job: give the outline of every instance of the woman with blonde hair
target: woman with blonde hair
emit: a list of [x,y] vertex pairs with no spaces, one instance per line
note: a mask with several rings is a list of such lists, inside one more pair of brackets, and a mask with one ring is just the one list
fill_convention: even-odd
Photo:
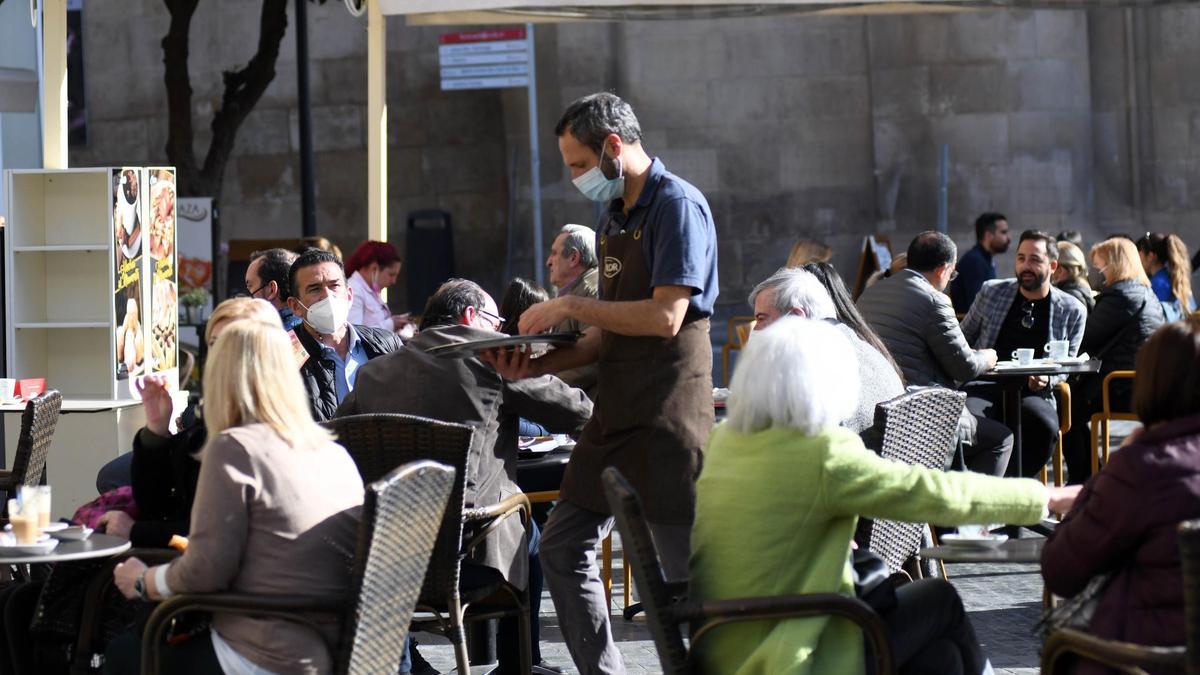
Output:
[[[200,455],[201,465],[186,553],[171,563],[151,568],[133,557],[114,569],[114,582],[125,596],[157,601],[179,593],[204,593],[230,590],[250,594],[331,597],[349,591],[346,570],[354,546],[363,485],[353,461],[322,427],[313,421],[289,340],[276,322],[245,320],[226,325],[214,342],[204,373],[205,426],[209,438]],[[214,613],[209,635],[197,635],[163,650],[164,671],[175,673],[267,672],[324,673],[331,670],[331,657],[325,645],[336,640],[340,625],[332,618],[314,617],[321,634],[297,622],[225,612]],[[114,641],[107,650],[106,673],[138,673],[138,638],[130,634]]]
[[1063,240],[1056,243],[1059,253],[1059,263],[1052,275],[1051,281],[1056,287],[1078,299],[1089,313],[1095,307],[1095,298],[1088,279],[1088,266],[1082,250],[1075,243]]
[[[860,389],[854,348],[838,329],[822,321],[786,315],[749,339],[733,376],[728,420],[715,428],[706,445],[704,467],[696,485],[696,510],[691,540],[690,593],[698,602],[747,597],[819,593],[854,594],[848,554],[859,516],[949,525],[986,522],[1035,523],[1046,509],[1061,511],[1069,508],[1077,488],[1048,488],[1031,479],[1002,479],[971,472],[947,472],[886,460],[866,449],[858,435],[840,425],[856,408]],[[755,621],[722,626],[695,647],[704,672],[746,675],[761,673],[784,675],[865,672],[862,632],[846,621],[818,617]],[[894,607],[881,612],[900,673],[978,674],[991,671],[957,593],[945,579],[927,579],[897,587]]]
[[[1098,374],[1081,376],[1072,383],[1072,419],[1076,421],[1063,440],[1069,480],[1073,484],[1083,484],[1091,474],[1091,445],[1087,422],[1101,407],[1102,380],[1107,374],[1117,370],[1134,370],[1138,350],[1154,331],[1164,323],[1164,312],[1143,269],[1134,242],[1122,237],[1114,237],[1094,245],[1091,250],[1092,265],[1103,275],[1104,282],[1093,309],[1089,314],[1078,352],[1101,360],[1102,364]],[[1113,410],[1129,410],[1131,391],[1128,381],[1117,381],[1110,388],[1110,401]]]
[[1167,321],[1175,321],[1195,311],[1196,305],[1193,295],[1190,278],[1192,270],[1186,245],[1178,235],[1148,232],[1136,243],[1142,265],[1146,273],[1150,278],[1151,286],[1163,307]]
[[819,241],[807,239],[800,239],[793,246],[788,256],[785,267],[801,267],[809,263],[822,262],[828,262],[833,257],[833,251],[831,247]]

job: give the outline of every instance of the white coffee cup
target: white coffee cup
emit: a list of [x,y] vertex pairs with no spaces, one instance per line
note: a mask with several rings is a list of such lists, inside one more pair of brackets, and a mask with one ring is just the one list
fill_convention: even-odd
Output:
[[15,397],[15,393],[17,380],[12,378],[0,378],[0,402],[7,402],[12,401]]
[[1068,340],[1052,340],[1044,345],[1044,350],[1048,359],[1055,360],[1059,360],[1067,358],[1069,353],[1070,344]]
[[1020,348],[1012,351],[1012,358],[1018,362],[1022,366],[1031,364],[1034,360],[1035,350],[1031,348]]

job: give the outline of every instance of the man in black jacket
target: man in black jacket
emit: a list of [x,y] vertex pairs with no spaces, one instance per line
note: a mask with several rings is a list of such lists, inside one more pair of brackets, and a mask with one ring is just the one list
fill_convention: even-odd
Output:
[[317,249],[309,249],[300,255],[292,265],[289,276],[290,297],[287,304],[303,323],[291,332],[296,338],[294,346],[315,419],[323,422],[335,416],[339,404],[353,389],[358,369],[371,359],[399,350],[403,345],[393,331],[352,325],[347,321],[353,292],[347,284],[341,261],[331,253]]

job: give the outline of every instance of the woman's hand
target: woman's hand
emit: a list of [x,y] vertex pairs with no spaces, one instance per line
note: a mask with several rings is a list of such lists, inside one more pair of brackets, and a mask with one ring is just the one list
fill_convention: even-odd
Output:
[[166,378],[162,376],[147,376],[141,380],[140,386],[136,381],[135,385],[142,399],[147,421],[146,428],[157,435],[165,437],[170,435],[169,426],[173,405]]
[[113,573],[115,585],[126,598],[131,599],[136,599],[138,595],[134,587],[136,581],[147,568],[145,564],[136,557],[132,557],[123,562],[118,564],[114,569]]
[[126,539],[130,539],[131,528],[135,521],[126,513],[122,511],[113,510],[103,514],[97,523],[97,528],[102,530],[108,534]]
[[1081,485],[1071,485],[1062,487],[1047,487],[1048,501],[1047,506],[1049,511],[1060,515],[1068,513],[1073,505],[1076,498],[1082,487]]
[[409,313],[391,315],[391,320],[393,324],[393,331],[399,331],[411,322],[411,314]]

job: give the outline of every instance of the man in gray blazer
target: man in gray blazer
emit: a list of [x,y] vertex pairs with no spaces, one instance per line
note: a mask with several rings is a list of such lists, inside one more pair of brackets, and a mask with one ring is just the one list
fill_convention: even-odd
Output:
[[[571,388],[553,375],[508,382],[476,358],[443,358],[425,353],[433,347],[495,337],[502,322],[495,301],[474,282],[454,278],[440,286],[425,306],[419,333],[399,351],[370,361],[359,370],[355,387],[338,409],[339,416],[363,413],[403,413],[470,425],[476,428],[468,461],[465,498],[467,508],[490,506],[522,491],[514,481],[517,469],[518,421],[522,416],[555,433],[578,434],[592,414],[592,404],[582,390]],[[536,565],[536,551],[528,551],[525,528],[518,518],[509,518],[481,544],[467,560],[462,572],[464,586],[474,581],[481,585],[499,576],[520,588],[525,586],[529,577],[533,622],[534,664],[538,663],[537,603],[541,596],[540,570],[529,570],[531,558]],[[517,630],[514,619],[502,620],[497,643],[502,670],[516,669]]]
[[[857,307],[871,326],[879,335],[904,373],[907,384],[911,386],[938,386],[957,388],[991,369],[997,361],[995,349],[972,350],[965,339],[945,290],[955,275],[956,248],[950,237],[935,231],[925,231],[914,238],[907,250],[908,267],[867,289],[857,302]],[[960,421],[960,438],[966,445],[964,452],[967,465],[971,470],[997,476],[1005,474],[1013,443],[1012,434],[1004,424],[965,411]]]

